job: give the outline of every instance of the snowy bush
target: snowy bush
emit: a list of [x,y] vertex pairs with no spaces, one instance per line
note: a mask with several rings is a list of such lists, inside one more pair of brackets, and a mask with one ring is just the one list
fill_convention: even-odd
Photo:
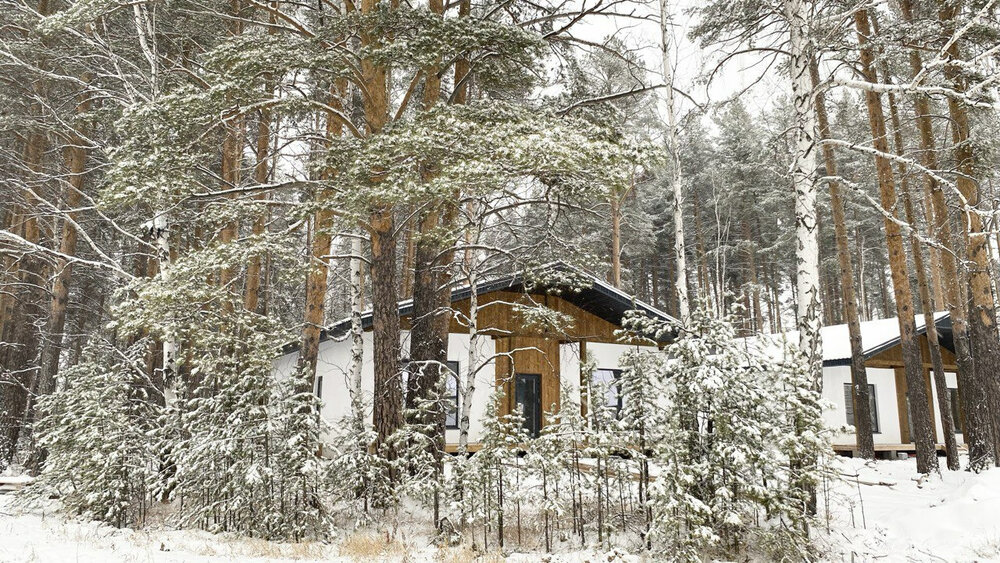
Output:
[[36,429],[38,446],[48,453],[40,479],[44,491],[53,489],[60,495],[64,507],[74,513],[120,527],[143,525],[158,484],[157,476],[161,461],[154,437],[158,430],[159,416],[162,411],[162,397],[140,367],[144,364],[150,341],[142,339],[122,351],[100,341],[88,346],[81,362],[64,372],[66,386],[55,393],[40,399],[37,407],[41,416]]
[[818,392],[813,389],[805,361],[792,349],[773,342],[739,341],[731,320],[715,318],[702,310],[695,313],[679,338],[666,349],[666,360],[660,355],[643,354],[634,363],[661,373],[666,417],[653,452],[659,472],[650,490],[654,537],[660,549],[681,557],[694,559],[713,552],[733,556],[759,545],[771,544],[775,535],[783,536],[783,545],[808,549],[809,498],[821,476],[830,443],[821,423],[821,407]]
[[272,359],[279,353],[275,344],[290,341],[293,335],[276,320],[244,309],[240,300],[225,287],[204,282],[250,254],[230,253],[231,248],[222,245],[191,252],[171,264],[170,276],[150,279],[138,286],[131,299],[115,310],[114,325],[127,334],[152,326],[151,337],[174,343],[177,351],[164,385],[166,399],[155,434],[157,452],[165,459],[158,477],[164,499],[174,504],[173,515],[182,526],[202,528],[213,532],[228,531],[266,539],[297,540],[328,535],[326,461],[317,455],[320,447],[319,403],[313,392],[311,376],[299,373],[287,378],[275,377]]

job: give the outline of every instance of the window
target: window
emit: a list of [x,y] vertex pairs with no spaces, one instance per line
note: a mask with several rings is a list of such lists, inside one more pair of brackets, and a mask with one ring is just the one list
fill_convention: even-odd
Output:
[[316,379],[316,396],[322,400],[323,394],[322,395],[323,388],[323,376],[317,376]]
[[620,369],[614,369],[598,368],[593,372],[592,383],[594,388],[603,388],[605,391],[605,397],[604,406],[615,409],[616,414],[620,414],[623,404],[622,395],[620,391],[620,383],[622,372]]
[[[458,428],[460,399],[459,394],[459,362],[455,361],[447,361],[446,365],[448,372],[444,374],[445,378],[445,392],[444,399],[446,406],[446,418],[445,423],[447,428]],[[412,368],[410,360],[404,359],[400,362],[401,378],[401,384],[404,397],[408,395],[408,383],[409,379],[412,374]]]
[[459,362],[455,361],[448,361],[446,365],[450,373],[445,374],[446,380],[445,400],[447,401],[446,420],[446,428],[458,428],[460,399],[459,394]]
[[949,388],[948,391],[949,402],[954,423],[955,433],[960,434],[964,432],[961,409],[960,407],[958,389],[956,388]]
[[517,373],[515,377],[515,391],[514,396],[515,404],[521,407],[524,418],[523,424],[524,428],[531,437],[538,437],[542,426],[541,381],[541,374],[529,374]]
[[[851,383],[844,383],[844,396],[847,425],[851,426],[855,425],[853,392]],[[880,433],[878,418],[877,405],[875,387],[872,383],[868,385],[869,393],[869,405],[871,417],[873,433]]]

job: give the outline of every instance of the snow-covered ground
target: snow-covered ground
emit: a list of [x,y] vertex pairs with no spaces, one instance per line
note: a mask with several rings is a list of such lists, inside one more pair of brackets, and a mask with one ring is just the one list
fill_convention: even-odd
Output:
[[[881,461],[871,464],[840,458],[836,466],[845,479],[822,488],[819,494],[828,501],[829,511],[821,508],[821,525],[816,528],[817,544],[827,561],[1000,561],[1000,469],[977,475],[966,472],[949,472],[917,482],[914,461]],[[202,532],[153,529],[139,532],[68,519],[57,514],[21,511],[13,495],[0,495],[0,562],[54,562],[71,561],[104,563],[123,561],[145,562],[232,561],[469,561],[477,555],[466,547],[438,548],[430,544],[428,531],[415,527],[402,527],[393,532],[357,532],[328,543],[281,544]],[[617,561],[640,560],[621,552],[590,552],[556,555],[551,561]],[[522,560],[537,560],[538,554],[515,556]],[[495,553],[484,559],[500,560]]]
[[[1000,468],[978,474],[943,471],[940,477],[934,476],[916,481],[915,461],[880,461],[866,465],[862,460],[840,458],[837,463],[845,479],[829,488],[830,528],[819,530],[818,542],[830,561],[1000,561]],[[819,515],[825,519],[826,510]]]

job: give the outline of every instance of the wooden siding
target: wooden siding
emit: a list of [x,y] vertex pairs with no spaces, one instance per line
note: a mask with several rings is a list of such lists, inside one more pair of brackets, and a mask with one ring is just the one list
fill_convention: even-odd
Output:
[[[876,355],[866,361],[866,367],[889,368],[903,367],[902,349],[901,345],[897,345]],[[953,353],[945,348],[941,347],[942,359],[946,371],[955,372],[957,371],[956,359]],[[919,335],[923,367],[928,368],[932,368],[928,342],[926,335]]]
[[[868,368],[888,368],[894,370],[897,400],[897,408],[901,441],[903,444],[911,442],[909,427],[909,414],[906,407],[906,395],[907,389],[901,345],[897,345],[868,359],[865,364]],[[922,364],[932,428],[936,428],[936,421],[937,413],[933,403],[932,365],[930,356],[929,343],[926,335],[919,335],[922,359]],[[956,359],[953,353],[941,346],[943,366],[946,371],[957,373]],[[935,430],[935,442],[941,441],[937,435]],[[938,400],[948,401],[947,396]]]
[[558,412],[560,403],[560,364],[559,341],[551,338],[513,336],[511,337],[496,337],[496,369],[495,380],[498,388],[503,388],[505,396],[498,415],[502,416],[510,414],[514,409],[514,375],[518,373],[541,375],[542,427],[546,426],[546,418],[549,413]]
[[[620,327],[580,308],[557,295],[541,294],[530,294],[508,291],[495,291],[478,296],[478,326],[482,334],[493,336],[531,336],[549,338],[561,341],[584,341],[611,343],[620,342],[614,332]],[[568,323],[564,326],[530,324],[520,309],[540,305],[566,316]],[[453,315],[449,329],[450,333],[468,333],[468,326],[459,320],[467,318],[469,310],[469,299],[452,302],[451,307],[458,313],[458,319]],[[403,317],[400,324],[405,331],[410,327],[409,317]]]

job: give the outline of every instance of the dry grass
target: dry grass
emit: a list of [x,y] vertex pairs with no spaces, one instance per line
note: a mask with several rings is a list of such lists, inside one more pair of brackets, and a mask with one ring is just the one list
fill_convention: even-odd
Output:
[[339,544],[339,555],[357,560],[369,560],[406,559],[406,555],[411,552],[413,547],[409,542],[394,537],[387,532],[379,533],[368,531],[358,531],[344,538]]
[[435,556],[435,561],[442,563],[467,563],[473,561],[489,563],[503,561],[503,558],[493,554],[485,555],[479,554],[466,544],[454,547],[443,547],[439,548]]

